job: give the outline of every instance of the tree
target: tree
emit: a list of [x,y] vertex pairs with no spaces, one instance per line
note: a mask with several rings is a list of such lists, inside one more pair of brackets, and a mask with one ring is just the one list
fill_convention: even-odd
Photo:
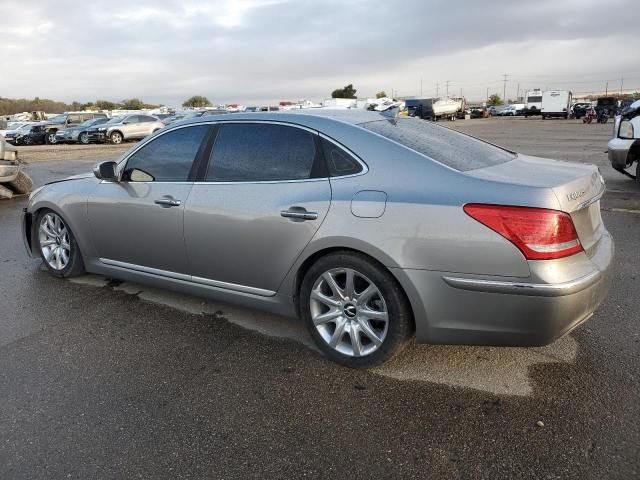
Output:
[[491,95],[488,100],[487,103],[488,106],[493,106],[502,105],[503,101],[500,96],[496,93]]
[[129,110],[139,110],[145,107],[145,105],[141,100],[136,98],[131,98],[133,99],[126,99],[121,102],[122,106],[122,109]]
[[378,99],[383,98],[388,96],[384,90],[377,93],[376,94],[376,98]]
[[212,106],[212,104],[207,97],[203,96],[195,95],[184,101],[182,105],[184,107],[190,107],[194,108],[201,107],[207,107]]
[[119,108],[120,106],[113,102],[104,100],[96,100],[95,105],[98,109],[103,110],[114,110]]
[[331,94],[332,98],[357,98],[356,95],[356,89],[354,89],[353,84],[349,84],[343,88],[334,90]]

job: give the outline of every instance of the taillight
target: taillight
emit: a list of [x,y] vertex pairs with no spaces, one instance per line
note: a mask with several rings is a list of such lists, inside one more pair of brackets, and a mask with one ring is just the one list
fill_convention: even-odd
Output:
[[562,258],[579,252],[583,250],[571,218],[567,213],[555,210],[539,208],[482,204],[468,204],[464,206],[464,211],[473,218],[512,242],[524,255],[528,260],[541,260]]

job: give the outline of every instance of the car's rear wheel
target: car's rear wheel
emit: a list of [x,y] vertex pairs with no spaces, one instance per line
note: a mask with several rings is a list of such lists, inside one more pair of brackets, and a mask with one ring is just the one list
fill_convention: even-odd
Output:
[[46,137],[45,135],[46,143],[49,144],[57,144],[58,142],[56,136],[56,132],[47,132]]
[[330,359],[348,367],[359,368],[369,368],[384,362],[400,351],[406,344],[413,332],[411,310],[403,291],[397,282],[383,266],[363,255],[355,253],[339,252],[322,257],[310,268],[302,282],[300,292],[300,310],[312,337],[322,352]]
[[83,144],[89,144],[89,137],[87,132],[81,132],[78,138],[80,143]]
[[79,248],[71,230],[61,216],[51,210],[45,209],[38,214],[36,223],[37,233],[35,237],[39,251],[45,265],[52,274],[59,277],[67,277],[76,276],[84,273],[84,267]]
[[123,140],[123,137],[121,133],[119,132],[112,132],[110,136],[110,139],[111,143],[116,144],[121,144]]

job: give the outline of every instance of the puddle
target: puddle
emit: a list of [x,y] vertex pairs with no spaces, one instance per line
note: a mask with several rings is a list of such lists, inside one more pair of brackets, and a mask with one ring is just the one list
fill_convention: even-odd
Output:
[[[528,370],[532,365],[547,363],[572,363],[577,356],[578,346],[572,336],[566,336],[546,347],[527,348],[412,345],[400,355],[389,362],[372,370],[376,374],[404,381],[421,381],[475,389],[500,395],[529,396],[534,392]],[[232,323],[268,336],[291,339],[317,350],[301,321],[278,316],[258,311],[215,302],[200,298],[129,282],[124,282],[111,288],[137,296],[143,300],[170,307],[193,314],[221,316]],[[99,275],[83,275],[69,280],[74,283],[97,287],[110,286],[109,280]]]

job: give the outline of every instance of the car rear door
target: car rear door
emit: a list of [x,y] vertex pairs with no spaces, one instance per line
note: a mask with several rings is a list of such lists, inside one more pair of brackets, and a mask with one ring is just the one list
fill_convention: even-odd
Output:
[[88,199],[88,213],[93,239],[99,258],[107,264],[169,276],[185,276],[188,272],[184,238],[184,206],[192,187],[198,158],[203,155],[205,140],[211,128],[207,125],[193,125],[170,130],[138,148],[119,166],[122,181],[116,182],[101,181]]
[[194,281],[233,290],[268,296],[276,292],[291,266],[319,228],[329,209],[331,198],[331,190],[319,144],[317,133],[300,127],[272,122],[229,122],[219,124],[207,169],[201,176],[202,181],[194,183],[185,211],[185,238],[191,273]]

